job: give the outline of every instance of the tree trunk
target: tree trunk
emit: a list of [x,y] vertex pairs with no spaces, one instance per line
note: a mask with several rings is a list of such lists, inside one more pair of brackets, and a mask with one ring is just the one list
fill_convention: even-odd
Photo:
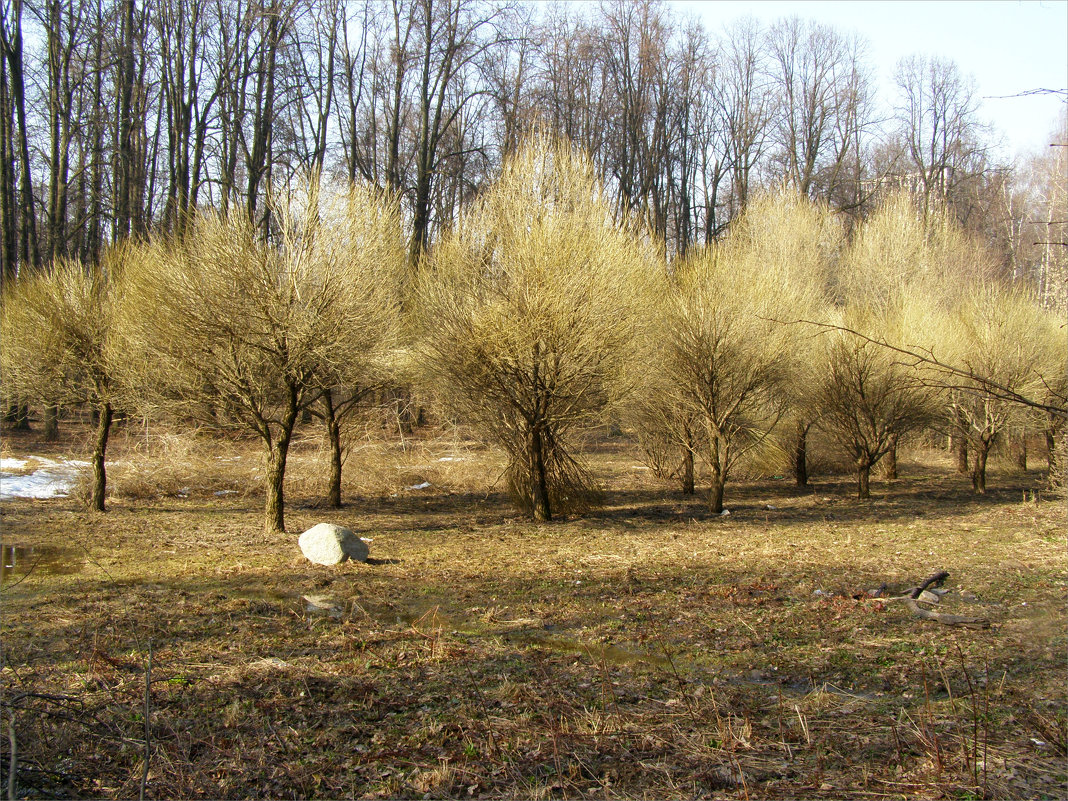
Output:
[[808,486],[807,456],[807,434],[810,426],[799,419],[796,424],[792,466],[796,486]]
[[899,440],[899,435],[895,433],[890,435],[888,450],[884,457],[884,477],[889,480],[894,480],[898,478],[898,469],[897,452]]
[[713,467],[712,472],[709,499],[709,508],[710,512],[717,515],[722,514],[724,508],[723,504],[725,487],[725,479],[718,468]]
[[721,514],[723,510],[724,489],[726,478],[726,473],[721,463],[721,448],[719,438],[710,425],[709,438],[709,463],[711,484],[709,498],[709,511],[714,514]]
[[46,441],[52,442],[58,440],[58,407],[52,403],[45,406],[44,415],[44,423],[43,434]]
[[973,491],[977,494],[985,494],[986,490],[986,468],[989,446],[986,442],[975,446],[974,463],[972,471],[972,479]]
[[1047,455],[1048,467],[1051,472],[1055,470],[1056,466],[1056,439],[1054,426],[1052,421],[1045,431],[1045,439],[1047,451]]
[[956,434],[951,438],[952,445],[956,458],[956,470],[958,474],[968,474],[969,468],[968,443],[966,437]]
[[1011,441],[1011,450],[1014,464],[1017,470],[1026,474],[1027,468],[1027,451],[1026,434],[1022,433],[1013,437]]
[[531,439],[531,447],[532,513],[535,520],[542,521],[551,521],[551,512],[544,456],[544,447],[540,429],[536,427],[532,430]]
[[341,494],[342,466],[342,452],[340,434],[340,425],[337,418],[332,396],[332,391],[328,390],[323,394],[324,417],[327,427],[330,449],[330,469],[327,500],[327,506],[331,508],[338,508],[342,507]]
[[682,471],[681,478],[682,490],[683,494],[691,495],[695,494],[694,455],[692,448],[688,446],[684,448]]
[[857,463],[857,475],[858,499],[870,499],[870,472],[871,466],[868,462]]
[[280,422],[277,438],[272,442],[268,433],[264,443],[268,445],[268,458],[266,474],[266,489],[264,531],[269,536],[285,533],[284,512],[284,495],[283,488],[288,450],[299,411],[297,403],[297,389],[289,387],[289,404]]
[[266,475],[266,493],[264,531],[267,535],[285,534],[284,511],[284,496],[283,487],[286,463],[291,432],[281,434],[278,438],[269,448]]
[[14,403],[9,406],[4,415],[4,421],[11,424],[13,430],[25,431],[30,430],[28,407],[26,404],[22,404]]
[[0,19],[0,286],[15,278],[18,264],[18,229],[16,220],[19,213],[19,205],[16,200],[15,153],[12,138],[16,129],[11,94],[9,90],[7,63],[7,19]]
[[7,60],[10,88],[10,101],[14,111],[15,129],[12,151],[17,152],[20,169],[18,193],[20,197],[20,219],[18,235],[19,240],[18,257],[22,265],[37,265],[40,260],[36,227],[35,197],[33,187],[29,126],[25,106],[25,90],[22,27],[21,23],[23,3],[19,0],[11,5],[5,4],[5,8],[14,14],[14,21],[8,37],[8,30],[5,25],[3,55]]
[[93,480],[89,505],[91,509],[101,512],[105,511],[106,475],[105,457],[113,416],[113,407],[105,401],[99,409],[92,461]]

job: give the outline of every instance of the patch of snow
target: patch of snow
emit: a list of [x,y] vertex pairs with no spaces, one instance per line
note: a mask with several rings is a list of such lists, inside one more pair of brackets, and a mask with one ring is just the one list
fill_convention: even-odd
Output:
[[770,504],[765,504],[764,509],[767,510],[776,510],[779,508],[774,505]]
[[0,472],[0,500],[16,498],[46,499],[56,497],[67,497],[78,473],[82,467],[88,466],[88,462],[72,460],[61,462],[32,457],[46,466],[28,475],[17,475]]
[[213,493],[216,496],[225,496],[230,495],[237,494],[237,491],[233,490],[220,490]]
[[413,485],[408,487],[409,490],[418,490],[430,488],[432,486],[429,482],[425,481],[419,484]]
[[436,459],[439,462],[455,462],[464,461],[464,457],[451,456],[447,456]]
[[15,458],[0,458],[0,470],[20,470],[26,467],[28,463],[27,460]]
[[719,516],[728,516],[732,513],[727,509],[723,509]]
[[642,465],[633,465],[629,468],[632,470],[643,471],[648,471],[650,467]]

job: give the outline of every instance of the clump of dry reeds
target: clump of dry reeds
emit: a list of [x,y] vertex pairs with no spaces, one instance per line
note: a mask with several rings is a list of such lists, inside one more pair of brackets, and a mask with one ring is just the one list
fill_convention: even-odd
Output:
[[[179,432],[163,427],[144,427],[124,431],[114,449],[116,460],[107,464],[110,496],[133,500],[146,500],[164,497],[225,496],[246,496],[261,490],[262,470],[257,451],[246,440],[231,440],[194,431]],[[77,495],[84,491],[85,479],[80,476],[72,491]]]
[[[258,443],[242,437],[220,437],[217,432],[181,431],[157,425],[126,428],[116,438],[113,461],[108,462],[109,494],[114,498],[143,501],[162,498],[251,497],[263,491],[263,458]],[[416,435],[403,435],[376,416],[367,416],[349,432],[343,472],[343,497],[382,497],[411,492],[465,494],[490,492],[501,482],[505,464],[503,456],[456,429],[421,428]],[[321,428],[313,425],[302,428],[290,448],[285,487],[287,497],[312,503],[326,495],[330,446]],[[89,492],[89,474],[78,477],[71,492],[79,498]]]

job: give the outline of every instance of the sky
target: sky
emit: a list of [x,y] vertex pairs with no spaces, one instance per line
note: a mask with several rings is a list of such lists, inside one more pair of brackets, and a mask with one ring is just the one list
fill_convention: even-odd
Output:
[[788,16],[819,20],[845,32],[855,32],[868,41],[870,60],[882,100],[891,104],[895,93],[893,81],[894,68],[900,59],[913,54],[933,55],[954,60],[963,74],[976,80],[980,119],[993,125],[1004,141],[999,153],[1010,158],[1048,149],[1056,122],[1068,98],[1065,94],[1006,98],[1032,89],[1068,89],[1068,0],[777,0],[738,2],[731,0],[675,0],[669,4],[680,11],[696,14],[710,31],[718,32],[726,22],[749,15],[767,23]]

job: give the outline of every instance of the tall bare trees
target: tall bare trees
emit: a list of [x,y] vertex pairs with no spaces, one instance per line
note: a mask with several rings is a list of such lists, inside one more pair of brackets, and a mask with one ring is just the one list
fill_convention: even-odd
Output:
[[777,22],[768,32],[770,55],[769,72],[778,96],[773,126],[774,157],[789,180],[803,194],[826,199],[847,206],[856,196],[855,182],[861,156],[856,150],[870,123],[870,91],[858,41],[824,25],[802,21],[795,17]]
[[896,109],[897,133],[904,151],[904,170],[918,182],[925,205],[932,200],[951,203],[956,200],[959,188],[979,171],[984,156],[974,83],[962,75],[954,62],[935,57],[913,56],[899,62],[895,77],[900,95]]
[[[412,258],[426,250],[538,120],[589,152],[620,213],[643,220],[671,257],[721,237],[755,191],[786,178],[815,199],[861,214],[879,176],[873,175],[871,94],[862,43],[827,26],[788,19],[767,27],[746,19],[713,34],[663,2],[530,6],[499,0],[120,0],[14,0],[4,6],[2,115],[0,201],[13,211],[2,220],[5,266],[66,252],[92,262],[106,240],[159,229],[180,231],[196,207],[242,207],[266,235],[271,229],[264,189],[310,168],[370,180],[402,198]],[[983,169],[983,131],[975,125],[974,97],[952,63],[915,58],[901,66],[896,168],[964,207],[997,192],[962,191],[959,177]],[[25,49],[23,28],[44,45]]]
[[3,118],[0,122],[4,130],[0,145],[3,149],[3,162],[0,166],[2,201],[5,212],[0,228],[4,239],[0,254],[5,260],[0,272],[5,280],[14,275],[19,265],[34,265],[38,263],[40,249],[37,237],[36,209],[30,153],[29,123],[27,113],[23,26],[24,0],[14,0],[0,6],[0,60],[3,66],[1,95]]

